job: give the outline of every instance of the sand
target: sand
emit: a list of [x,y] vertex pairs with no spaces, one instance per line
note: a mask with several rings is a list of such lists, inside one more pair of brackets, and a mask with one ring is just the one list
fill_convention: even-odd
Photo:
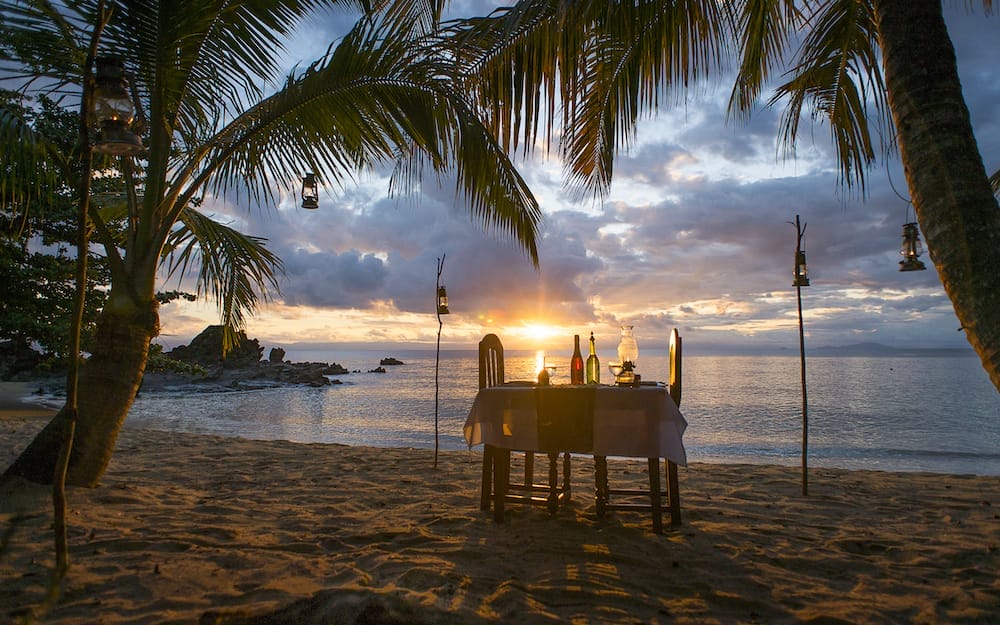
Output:
[[[510,507],[505,525],[478,509],[480,450],[442,453],[436,470],[432,451],[256,441],[125,428],[107,475],[97,489],[69,489],[71,568],[57,602],[39,622],[48,624],[479,623],[765,624],[1000,623],[1000,478],[819,469],[810,471],[810,495],[803,498],[798,467],[697,464],[679,470],[684,526],[655,535],[647,514],[618,512],[601,521],[595,516],[590,458],[576,459],[573,502],[552,518],[541,508]],[[16,481],[0,490],[0,529],[8,542],[0,555],[0,623],[14,622],[43,604],[53,563],[50,489]],[[0,411],[0,460],[6,467],[46,419],[14,417]],[[612,479],[643,483],[645,462],[611,461]]]

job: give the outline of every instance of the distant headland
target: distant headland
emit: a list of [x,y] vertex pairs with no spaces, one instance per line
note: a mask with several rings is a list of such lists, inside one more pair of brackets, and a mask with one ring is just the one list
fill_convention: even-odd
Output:
[[900,348],[872,342],[858,343],[840,346],[826,346],[811,348],[807,345],[806,350],[807,355],[818,356],[868,357],[941,357],[976,356],[975,352],[968,348],[916,348],[910,347]]

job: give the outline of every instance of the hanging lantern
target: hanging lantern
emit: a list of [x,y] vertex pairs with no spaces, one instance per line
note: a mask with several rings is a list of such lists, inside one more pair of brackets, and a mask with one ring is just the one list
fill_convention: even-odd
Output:
[[303,179],[302,184],[301,196],[302,202],[301,207],[307,209],[318,209],[318,186],[314,173],[307,173]]
[[122,58],[109,56],[96,58],[96,84],[93,96],[93,114],[99,127],[99,134],[93,150],[100,153],[115,155],[139,156],[144,150],[140,139],[130,128],[134,118],[136,106],[131,97],[125,77],[124,64]]
[[793,286],[798,287],[805,287],[810,286],[808,275],[808,270],[806,260],[806,256],[804,251],[798,250],[796,253]]
[[445,286],[442,285],[437,288],[437,312],[439,315],[450,314],[448,303],[448,298]]
[[907,223],[903,225],[902,242],[900,253],[905,259],[899,262],[900,267],[899,271],[911,271],[926,270],[926,266],[919,258],[923,251],[922,245],[919,236],[918,226],[917,223]]

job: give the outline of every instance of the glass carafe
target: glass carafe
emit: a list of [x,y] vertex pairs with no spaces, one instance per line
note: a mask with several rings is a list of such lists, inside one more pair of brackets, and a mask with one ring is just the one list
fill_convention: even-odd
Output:
[[620,362],[622,366],[622,371],[618,381],[623,384],[631,384],[634,380],[634,371],[638,356],[638,347],[633,332],[633,325],[623,325],[621,328],[621,339],[617,349]]

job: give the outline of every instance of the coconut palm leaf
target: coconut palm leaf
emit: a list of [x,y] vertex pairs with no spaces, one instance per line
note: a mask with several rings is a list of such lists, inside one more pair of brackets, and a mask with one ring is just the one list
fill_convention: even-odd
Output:
[[88,44],[86,29],[97,21],[97,3],[90,1],[66,0],[57,4],[46,0],[30,2],[0,0],[0,12],[4,18],[0,25],[0,59],[6,62],[5,75],[20,84],[20,89],[36,88],[46,94],[79,93],[79,82]]
[[56,144],[52,143],[44,134],[37,132],[23,113],[8,102],[0,102],[0,171],[4,172],[0,179],[0,209],[12,221],[19,221],[33,202],[42,200],[50,194],[62,188],[67,171],[67,157]]
[[245,329],[246,319],[257,309],[261,299],[268,301],[271,292],[279,292],[277,278],[283,271],[282,261],[266,248],[266,239],[243,234],[193,209],[186,209],[181,214],[179,224],[172,232],[165,247],[164,257],[168,264],[169,275],[183,276],[193,267],[198,267],[197,296],[209,295],[214,299],[220,311],[220,321],[223,328],[223,349],[227,351],[236,345],[238,333]]
[[327,55],[303,71],[290,75],[281,89],[247,110],[193,154],[174,177],[174,184],[186,189],[175,202],[180,207],[204,188],[215,194],[247,190],[254,201],[273,201],[276,188],[289,189],[304,171],[316,172],[324,182],[343,186],[358,170],[400,162],[393,189],[406,189],[419,182],[423,164],[440,174],[453,169],[457,172],[458,190],[482,225],[513,237],[537,264],[536,235],[541,214],[529,189],[464,94],[454,86],[453,67],[428,46],[434,41],[401,31],[398,25],[381,21],[362,21]]
[[808,104],[814,117],[819,116],[829,123],[838,159],[841,182],[850,188],[856,181],[863,196],[865,190],[867,169],[876,158],[875,143],[881,140],[883,150],[892,150],[892,132],[877,46],[877,32],[874,11],[870,3],[853,0],[832,0],[821,5],[820,10],[809,17],[809,32],[802,46],[790,80],[777,88],[770,105],[788,99],[781,123],[783,144],[793,152],[804,107]]
[[774,70],[782,65],[789,37],[805,19],[797,0],[746,0],[730,6],[735,41],[740,49],[739,68],[730,98],[729,113],[742,121],[746,121]]
[[528,0],[496,11],[488,17],[451,22],[446,26],[461,73],[470,77],[470,89],[492,128],[510,150],[522,142],[524,151],[532,150],[540,129],[548,146],[557,132],[562,136],[561,152],[566,158],[569,184],[594,195],[606,192],[611,180],[611,154],[630,145],[639,116],[654,112],[664,95],[689,84],[717,65],[723,48],[724,13],[718,3],[693,0],[666,2],[655,0],[600,2],[593,0],[579,2]]
[[710,70],[717,69],[723,46],[724,14],[714,2],[687,1],[668,3],[621,3],[598,24],[587,53],[580,84],[590,84],[591,88],[580,93],[580,102],[573,110],[570,123],[564,130],[563,153],[566,158],[570,183],[593,195],[605,194],[612,180],[612,155],[630,147],[640,117],[652,114],[661,107],[661,98],[672,96],[679,100],[687,88]]

